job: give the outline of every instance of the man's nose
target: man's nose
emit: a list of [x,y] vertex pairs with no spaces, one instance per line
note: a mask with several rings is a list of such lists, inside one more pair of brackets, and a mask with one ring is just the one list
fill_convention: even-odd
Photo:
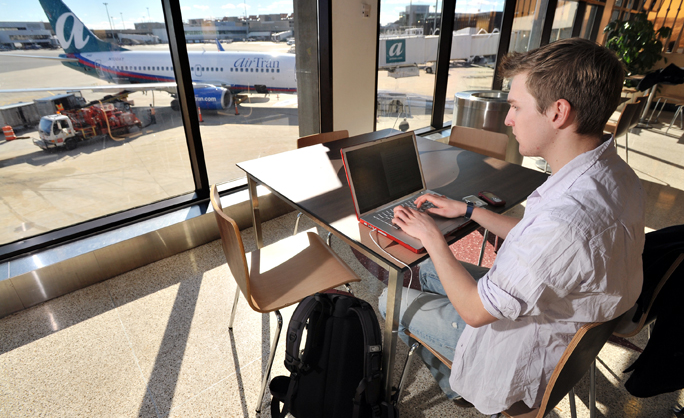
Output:
[[514,125],[513,120],[511,113],[512,113],[512,109],[509,109],[505,119],[505,124],[506,126],[510,126],[512,127]]

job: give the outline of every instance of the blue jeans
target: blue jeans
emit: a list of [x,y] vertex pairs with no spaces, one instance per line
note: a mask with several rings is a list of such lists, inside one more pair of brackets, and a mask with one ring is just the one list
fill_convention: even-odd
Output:
[[[466,325],[448,299],[431,260],[427,260],[420,265],[420,271],[419,275],[422,291],[411,289],[403,288],[399,318],[398,337],[409,346],[413,343],[404,332],[407,328],[413,334],[449,360],[453,359],[457,342]],[[450,369],[422,346],[416,353],[420,356],[448,398],[452,399],[458,396],[451,388],[449,384]],[[489,269],[466,263],[462,263],[468,272],[478,281]],[[385,288],[379,299],[379,310],[382,316],[386,318],[386,309],[387,297]]]

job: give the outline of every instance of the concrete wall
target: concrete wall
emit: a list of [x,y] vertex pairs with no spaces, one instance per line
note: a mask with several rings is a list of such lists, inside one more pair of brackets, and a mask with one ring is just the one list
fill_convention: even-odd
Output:
[[[372,132],[375,113],[375,91],[377,46],[378,12],[379,2],[375,0],[332,0],[333,88],[333,130],[347,129],[350,135]],[[371,8],[369,17],[362,17],[362,4],[369,4]]]

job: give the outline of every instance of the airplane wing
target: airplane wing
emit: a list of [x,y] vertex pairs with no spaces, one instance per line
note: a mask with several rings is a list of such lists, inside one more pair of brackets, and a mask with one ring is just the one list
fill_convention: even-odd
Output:
[[[98,92],[99,91],[119,91],[124,90],[133,92],[140,91],[147,91],[151,90],[164,91],[171,93],[176,93],[177,84],[174,82],[159,82],[156,83],[115,84],[94,86],[50,87],[42,88],[12,89],[0,90],[0,93],[48,92],[49,91],[77,91],[82,90]],[[206,87],[214,87],[214,85],[205,83],[197,83],[193,82],[193,87],[197,88]]]
[[62,62],[79,62],[79,60],[74,58],[60,57],[39,56],[35,55],[10,54],[4,53],[3,56],[10,56],[15,57],[35,59],[54,60]]

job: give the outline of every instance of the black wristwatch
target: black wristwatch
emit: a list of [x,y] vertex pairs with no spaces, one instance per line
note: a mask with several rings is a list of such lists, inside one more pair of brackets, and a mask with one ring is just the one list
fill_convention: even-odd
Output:
[[465,214],[464,217],[466,220],[470,220],[474,209],[474,205],[473,202],[467,202],[467,209]]

